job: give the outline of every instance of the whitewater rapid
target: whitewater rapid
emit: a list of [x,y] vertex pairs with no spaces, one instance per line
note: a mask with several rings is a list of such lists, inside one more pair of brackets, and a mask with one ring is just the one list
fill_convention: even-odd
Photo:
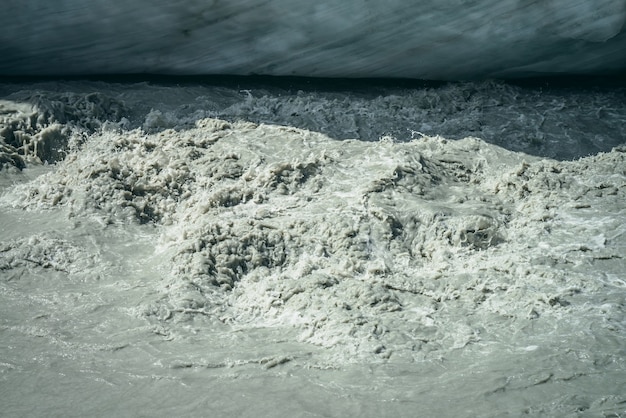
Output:
[[625,355],[626,153],[623,120],[626,114],[623,88],[534,88],[496,82],[451,84],[418,88],[294,89],[274,85],[228,86],[76,82],[2,85],[2,138],[0,272],[3,340],[11,342],[1,351],[5,411],[12,415],[79,414],[124,415],[223,415],[366,416],[461,415],[498,416],[504,414],[574,416],[624,413]]

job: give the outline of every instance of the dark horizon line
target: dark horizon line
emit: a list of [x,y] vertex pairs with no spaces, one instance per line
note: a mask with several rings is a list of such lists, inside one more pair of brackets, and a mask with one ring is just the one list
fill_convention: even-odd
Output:
[[119,74],[55,75],[40,75],[12,76],[0,75],[0,83],[20,83],[54,81],[95,81],[123,83],[134,83],[145,82],[168,85],[199,85],[230,86],[237,85],[241,88],[278,87],[287,89],[314,90],[332,90],[372,88],[433,88],[448,84],[488,81],[497,81],[522,87],[539,88],[611,87],[626,87],[626,73],[619,72],[602,75],[549,74],[537,75],[521,78],[493,78],[458,80],[430,80],[406,78],[339,78],[261,75],[254,74],[248,75],[188,75],[141,73]]

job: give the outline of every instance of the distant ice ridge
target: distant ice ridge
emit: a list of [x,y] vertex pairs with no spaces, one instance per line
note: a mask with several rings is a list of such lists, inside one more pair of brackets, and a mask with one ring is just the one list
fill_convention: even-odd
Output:
[[116,73],[203,74],[253,74],[328,77],[401,77],[431,79],[465,79],[489,77],[521,77],[542,74],[584,74],[626,70],[626,3],[622,0],[495,0],[345,1],[237,0],[227,1],[185,0],[181,2],[158,0],[93,0],[87,4],[80,0],[8,0],[0,17],[0,57],[0,75],[112,74]]

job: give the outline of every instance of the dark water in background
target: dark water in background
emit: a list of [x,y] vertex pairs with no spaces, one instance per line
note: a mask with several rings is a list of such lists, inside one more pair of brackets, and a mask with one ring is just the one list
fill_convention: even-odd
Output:
[[[4,79],[8,82],[0,85],[0,94],[29,102],[54,101],[56,96],[72,92],[78,94],[98,92],[120,99],[125,105],[123,113],[130,121],[130,127],[140,126],[151,108],[168,114],[167,126],[180,126],[181,120],[191,124],[193,117],[213,116],[229,120],[239,119],[292,126],[324,133],[336,139],[355,138],[374,142],[384,135],[390,135],[401,141],[415,137],[415,132],[455,139],[474,136],[511,150],[549,158],[570,159],[609,150],[625,140],[624,126],[626,95],[626,77],[620,76],[530,78],[521,80],[463,82],[459,83],[413,80],[377,79],[318,79],[291,77],[170,77],[137,75],[116,77],[48,79]],[[33,96],[33,91],[46,91],[47,97]]]

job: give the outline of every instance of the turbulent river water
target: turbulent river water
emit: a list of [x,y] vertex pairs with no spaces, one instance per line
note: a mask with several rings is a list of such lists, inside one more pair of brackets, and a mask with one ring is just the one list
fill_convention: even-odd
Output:
[[304,416],[443,416],[509,416],[626,417],[626,88],[620,81],[578,80],[567,81],[439,83],[289,79],[4,80],[0,91],[0,416]]

